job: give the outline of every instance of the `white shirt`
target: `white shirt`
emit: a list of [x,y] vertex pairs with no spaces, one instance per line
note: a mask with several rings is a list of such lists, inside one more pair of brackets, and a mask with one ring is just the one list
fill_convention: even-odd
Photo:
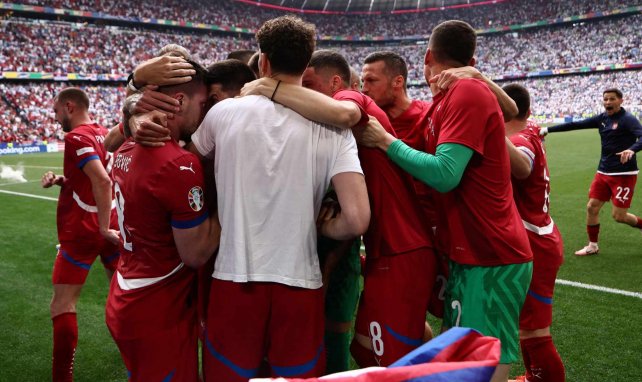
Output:
[[310,121],[293,111],[262,96],[248,96],[221,101],[210,110],[192,140],[200,154],[211,158],[214,152],[215,166],[214,170],[218,196],[218,210],[222,228],[221,242],[212,277],[238,282],[258,281],[275,282],[297,287],[316,289],[322,286],[321,275],[316,247],[317,238],[316,221],[323,197],[334,175],[346,172],[362,173],[357,154],[356,143],[350,130],[334,128]]

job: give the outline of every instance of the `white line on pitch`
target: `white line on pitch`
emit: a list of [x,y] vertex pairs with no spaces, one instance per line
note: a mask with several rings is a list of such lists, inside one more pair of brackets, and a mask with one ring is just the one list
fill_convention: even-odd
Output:
[[40,180],[30,180],[32,181],[20,182],[16,182],[4,183],[0,183],[0,186],[4,186],[20,184],[35,183],[40,182]]
[[567,280],[557,279],[556,284],[566,285],[586,289],[599,291],[609,293],[622,295],[632,297],[638,298],[642,299],[642,293],[628,291],[611,288],[600,286],[571,281]]
[[8,164],[4,164],[3,162],[3,165],[10,167],[16,167],[33,168],[52,169],[57,169],[62,170],[63,168],[64,167],[56,166],[44,166],[28,165]]
[[0,190],[0,193],[3,193],[13,195],[21,196],[39,199],[54,201],[58,201],[58,199],[56,198],[31,194],[16,192],[4,190]]

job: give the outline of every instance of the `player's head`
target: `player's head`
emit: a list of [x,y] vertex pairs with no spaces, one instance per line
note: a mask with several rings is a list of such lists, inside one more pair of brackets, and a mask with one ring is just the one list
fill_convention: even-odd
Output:
[[350,67],[350,75],[351,73],[350,80],[350,89],[358,91],[361,91],[361,81],[360,74],[354,68]]
[[157,53],[157,57],[163,56],[167,56],[180,57],[187,60],[191,60],[191,56],[188,50],[184,47],[180,45],[176,44],[167,44],[160,49]]
[[242,49],[244,50],[237,50],[233,51],[228,54],[227,59],[235,59],[240,61],[246,64],[248,64],[251,57],[255,54],[255,50]]
[[207,82],[209,85],[209,104],[207,109],[220,101],[228,98],[232,98],[240,94],[241,88],[247,83],[256,79],[254,73],[249,66],[238,60],[234,59],[228,59],[210,65],[207,69]]
[[74,127],[74,120],[78,117],[86,117],[89,109],[89,99],[86,93],[81,89],[73,87],[69,87],[62,90],[56,95],[53,101],[53,108],[55,116],[55,120],[60,123],[64,132],[70,132]]
[[610,116],[620,111],[623,100],[623,93],[619,89],[615,88],[610,88],[603,91],[603,104],[606,111],[609,116]]
[[515,102],[518,109],[518,115],[514,118],[521,121],[525,121],[530,115],[530,96],[528,90],[523,86],[519,84],[514,83],[506,85],[502,88],[507,95]]
[[316,44],[316,30],[314,25],[306,22],[297,17],[287,15],[266,21],[257,32],[256,37],[260,48],[259,69],[261,76],[273,76],[277,75],[300,76],[307,67]]
[[260,77],[259,70],[259,63],[260,52],[255,52],[248,62],[248,65],[252,70],[257,78]]
[[340,53],[329,50],[319,50],[313,53],[308,67],[303,74],[303,86],[322,93],[331,97],[336,91],[349,88],[350,74],[350,67],[346,59]]
[[183,84],[159,87],[158,91],[168,95],[179,102],[179,111],[176,112],[173,119],[168,119],[168,128],[176,130],[180,138],[185,141],[189,141],[190,136],[198,127],[205,115],[205,109],[208,99],[208,89],[206,84],[207,78],[207,70],[197,63],[193,61],[188,61],[193,67],[196,73],[192,77],[191,81]]
[[427,81],[433,75],[437,74],[433,69],[438,67],[443,69],[467,66],[474,66],[475,62],[474,56],[476,48],[476,35],[475,31],[468,23],[458,20],[450,20],[441,23],[434,28],[430,36],[428,48],[425,55],[424,64],[424,72]]
[[389,51],[373,52],[366,57],[362,71],[362,92],[372,98],[378,106],[384,109],[394,104],[397,99],[401,96],[405,96],[406,92],[406,85],[408,73],[407,65],[404,59],[396,53]]

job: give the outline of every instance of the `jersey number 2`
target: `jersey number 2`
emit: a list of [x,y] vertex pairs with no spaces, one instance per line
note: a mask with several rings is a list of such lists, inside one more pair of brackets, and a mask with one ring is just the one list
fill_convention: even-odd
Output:
[[124,213],[125,201],[122,192],[118,183],[114,182],[114,189],[117,215],[118,219],[118,223],[121,235],[123,242],[123,248],[129,251],[132,251],[132,243],[128,235],[128,232],[124,226]]

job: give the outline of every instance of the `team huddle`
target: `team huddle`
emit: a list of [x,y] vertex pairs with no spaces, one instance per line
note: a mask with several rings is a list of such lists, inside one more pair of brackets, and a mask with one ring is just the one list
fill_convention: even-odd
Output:
[[[315,26],[290,15],[266,21],[256,34],[259,51],[243,62],[232,58],[205,68],[193,61],[185,48],[170,44],[130,75],[123,122],[109,132],[90,119],[88,97],[78,88],[63,89],[54,100],[55,117],[65,132],[64,176],[46,172],[42,186],[61,185],[58,209],[59,251],[54,264],[51,315],[54,324],[53,381],[71,381],[77,340],[76,303],[92,262],[100,255],[111,282],[105,320],[122,356],[130,381],[244,381],[257,377],[316,377],[350,368],[350,355],[360,367],[389,365],[433,337],[426,313],[443,319],[442,330],[461,325],[501,340],[501,358],[491,380],[508,381],[510,364],[523,357],[527,381],[565,381],[564,366],[551,337],[553,289],[563,257],[562,238],[549,213],[549,174],[542,139],[547,132],[531,122],[529,90],[514,83],[501,88],[473,68],[477,35],[469,24],[452,19],[433,28],[424,60],[424,72],[433,94],[433,101],[411,100],[406,93],[407,63],[397,54],[386,50],[367,56],[360,77],[339,52],[315,49]],[[617,135],[606,154],[618,156],[623,173],[614,161],[605,174],[601,164],[589,197],[589,245],[576,255],[597,254],[597,236],[591,216],[591,201],[625,207],[626,223],[642,229],[642,221],[628,212],[637,170],[634,153],[642,149],[642,126],[621,108],[622,94],[615,88],[604,92],[606,112],[603,118]],[[617,204],[626,186],[628,204]],[[365,247],[365,258],[360,258],[360,239]],[[202,350],[202,370],[199,366],[199,342]]]

